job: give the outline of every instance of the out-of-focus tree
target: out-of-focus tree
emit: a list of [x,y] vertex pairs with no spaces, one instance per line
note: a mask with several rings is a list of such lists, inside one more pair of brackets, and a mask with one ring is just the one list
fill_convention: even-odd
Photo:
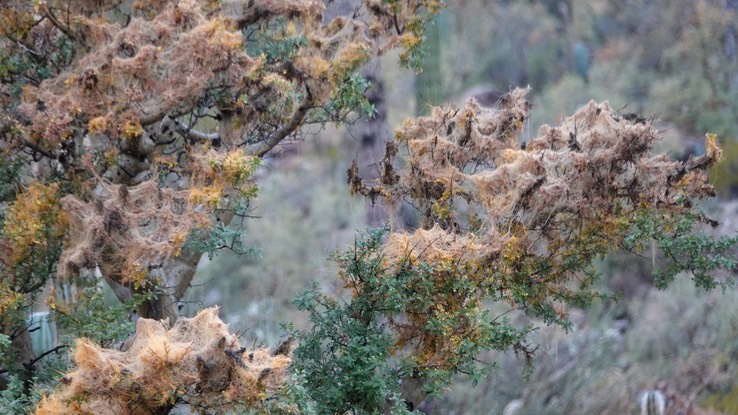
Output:
[[444,30],[448,26],[440,17],[444,14],[440,14],[432,24],[428,25],[425,31],[424,45],[426,52],[420,71],[417,75],[415,80],[416,84],[415,111],[415,115],[426,115],[430,113],[430,107],[442,104],[443,100],[444,86],[442,74],[442,39],[447,38],[448,30]]
[[[738,113],[738,87],[736,76],[738,65],[732,41],[736,18],[736,9],[730,6],[730,2],[702,0],[694,2],[683,1],[671,2],[636,2],[620,13],[623,18],[628,18],[635,28],[626,34],[626,38],[641,46],[630,52],[647,78],[649,72],[655,74],[649,87],[651,105],[661,118],[674,122],[680,128],[690,134],[700,134],[708,129],[722,135],[735,137],[738,132],[733,121]],[[603,40],[612,40],[604,35]]]
[[448,35],[444,39],[443,60],[441,64],[445,96],[455,96],[474,86],[491,84],[493,88],[505,92],[511,87],[531,85],[535,94],[550,83],[557,81],[572,65],[569,58],[571,45],[566,30],[568,20],[561,20],[559,14],[551,12],[556,6],[549,7],[541,2],[491,2],[483,0],[459,0],[450,2],[446,17],[448,21]]

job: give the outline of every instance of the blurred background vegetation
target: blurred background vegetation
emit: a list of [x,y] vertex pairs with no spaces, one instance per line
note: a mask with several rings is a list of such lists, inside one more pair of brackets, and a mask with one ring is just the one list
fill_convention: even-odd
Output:
[[[428,104],[459,103],[472,95],[485,105],[492,105],[512,87],[530,85],[534,107],[522,138],[534,137],[542,123],[556,123],[590,100],[609,101],[613,108],[655,119],[664,136],[663,145],[676,159],[703,152],[704,133],[717,133],[726,157],[712,174],[721,198],[704,208],[723,224],[715,232],[735,233],[738,187],[738,1],[732,0],[452,0],[426,34],[427,55],[421,74],[397,69],[396,56],[387,55],[364,71],[374,84],[369,96],[377,111],[376,119],[359,121],[352,126],[311,132],[269,159],[261,171],[259,199],[253,203],[253,218],[245,220],[246,244],[252,252],[244,256],[222,254],[211,260],[205,258],[186,307],[190,314],[203,306],[220,305],[227,321],[257,343],[274,344],[282,335],[280,323],[289,321],[302,328],[308,321],[293,306],[292,299],[316,280],[325,292],[335,292],[335,266],[327,259],[331,251],[348,246],[359,230],[389,222],[413,221],[411,215],[395,216],[348,196],[345,171],[356,157],[364,174],[371,174],[391,133],[405,118],[425,113]],[[687,414],[738,413],[738,292],[699,291],[685,278],[664,291],[653,289],[651,277],[659,258],[612,257],[601,262],[601,289],[619,299],[602,301],[590,310],[571,310],[574,326],[571,333],[544,326],[537,331],[538,356],[531,376],[524,376],[523,365],[513,354],[491,354],[486,359],[499,362],[494,374],[477,385],[458,383],[444,395],[427,401],[421,409],[432,414],[500,414],[514,399],[522,402],[517,414],[639,414],[636,402],[642,391],[660,389],[672,405]]]

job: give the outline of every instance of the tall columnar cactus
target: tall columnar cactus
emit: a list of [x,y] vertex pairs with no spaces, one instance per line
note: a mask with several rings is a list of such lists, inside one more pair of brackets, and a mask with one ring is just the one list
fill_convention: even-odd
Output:
[[34,352],[38,355],[57,346],[57,334],[56,325],[49,315],[49,311],[43,311],[41,312],[33,312],[27,320],[27,324],[31,333],[31,336]]
[[520,399],[516,399],[511,401],[510,401],[505,407],[503,411],[503,415],[516,415],[522,407],[524,402]]
[[657,391],[646,391],[641,395],[640,400],[641,415],[663,415],[665,407],[665,400],[664,396],[661,392]]

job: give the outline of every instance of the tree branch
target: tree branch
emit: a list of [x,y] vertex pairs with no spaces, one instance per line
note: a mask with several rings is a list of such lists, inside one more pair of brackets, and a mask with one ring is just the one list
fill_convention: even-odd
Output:
[[279,7],[275,7],[275,3],[271,3],[267,1],[260,1],[226,0],[222,2],[223,14],[235,22],[239,30],[247,27],[260,21],[265,21],[274,16],[294,16],[306,13],[310,10],[316,10],[322,6],[322,2],[299,0],[285,1],[279,3]]
[[306,99],[303,101],[290,121],[279,129],[265,140],[249,145],[246,149],[247,154],[258,157],[262,157],[283,140],[294,132],[298,128],[299,128],[307,113],[312,107],[313,103],[313,97],[308,89]]
[[183,115],[192,110],[192,106],[185,106],[173,111],[171,106],[167,106],[163,104],[159,104],[154,106],[150,113],[144,111],[138,116],[140,125],[143,127],[153,124],[162,120],[166,115],[172,119],[174,119]]
[[51,21],[53,25],[71,39],[76,42],[78,38],[74,34],[70,29],[70,28],[62,24],[51,11],[50,7],[47,4],[43,9],[44,15]]
[[217,132],[213,133],[206,133],[199,131],[193,129],[176,120],[173,120],[180,134],[191,139],[199,141],[211,141],[216,142],[220,140],[220,136]]
[[34,359],[27,363],[23,363],[23,367],[24,366],[26,370],[31,371],[33,370],[33,366],[37,363],[42,359],[52,353],[58,353],[58,351],[62,349],[67,347],[67,345],[60,345],[46,351]]
[[21,137],[21,141],[23,144],[25,146],[49,159],[55,160],[58,158],[53,155],[53,154],[48,152],[48,151],[42,149],[38,146],[29,140],[25,137]]

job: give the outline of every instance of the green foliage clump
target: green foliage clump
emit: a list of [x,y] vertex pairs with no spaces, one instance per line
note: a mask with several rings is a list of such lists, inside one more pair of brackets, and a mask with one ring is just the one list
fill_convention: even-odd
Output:
[[335,259],[343,267],[346,274],[379,288],[374,298],[358,297],[347,303],[322,294],[317,285],[297,298],[295,303],[299,310],[310,312],[312,328],[303,332],[295,332],[301,345],[295,350],[296,370],[306,373],[306,387],[311,398],[316,401],[316,411],[320,414],[343,413],[352,409],[360,414],[373,414],[381,411],[386,397],[398,390],[401,367],[391,361],[393,341],[383,315],[397,315],[402,309],[403,275],[398,276],[395,284],[379,286],[376,279],[381,278],[381,258],[374,255],[381,247],[381,232],[374,232],[365,240],[356,242],[355,250],[336,255]]
[[28,413],[40,399],[40,396],[28,393],[27,388],[23,381],[18,376],[10,376],[8,382],[6,389],[0,391],[0,409],[9,414],[19,414]]
[[[623,247],[628,251],[643,252],[648,241],[655,240],[667,261],[654,273],[656,288],[665,289],[679,273],[688,272],[697,287],[711,289],[720,286],[724,292],[735,285],[733,271],[736,265],[736,260],[732,251],[738,241],[738,236],[717,238],[706,232],[697,230],[695,225],[706,218],[699,212],[690,212],[671,218],[658,212],[651,212],[643,210],[636,215],[632,231],[623,241]],[[726,271],[724,279],[717,279],[716,271]]]
[[13,157],[3,152],[0,152],[0,222],[4,221],[4,213],[6,204],[14,199],[17,192],[21,184],[21,177],[20,173],[24,165],[23,159],[19,157]]
[[134,332],[135,326],[131,316],[138,305],[153,297],[152,293],[147,292],[134,294],[133,298],[126,302],[113,302],[106,298],[105,292],[101,284],[92,281],[80,287],[79,300],[68,307],[58,303],[54,297],[50,298],[48,302],[53,312],[54,319],[59,330],[63,333],[60,339],[63,344],[72,344],[75,338],[85,338],[103,347],[111,347],[122,342]]
[[[421,401],[416,396],[408,397],[409,385],[421,381],[422,394],[435,395],[444,391],[456,374],[464,374],[476,382],[494,365],[478,361],[477,357],[483,349],[506,350],[511,348],[526,353],[524,339],[531,329],[515,327],[503,318],[493,318],[489,312],[474,308],[452,315],[439,312],[427,320],[426,334],[418,334],[418,338],[405,338],[401,335],[404,318],[413,318],[413,308],[436,306],[428,303],[431,295],[411,288],[423,285],[432,290],[436,273],[430,264],[413,266],[409,260],[404,268],[389,270],[382,253],[384,230],[369,231],[366,238],[355,242],[354,249],[335,254],[333,258],[341,269],[340,274],[347,287],[362,287],[350,290],[352,299],[346,300],[322,294],[317,286],[297,298],[295,302],[299,309],[309,312],[312,328],[294,332],[301,344],[295,351],[295,367],[305,374],[308,393],[316,403],[317,412],[321,414],[343,413],[350,410],[365,415],[379,412],[393,399],[407,399],[403,404],[392,406],[393,413],[402,413],[402,407],[411,409]],[[418,355],[409,344],[431,342],[437,337],[440,346],[443,338],[460,322],[454,319],[475,319],[474,333],[468,333],[468,338],[457,336],[456,350],[441,350],[445,355]]]

